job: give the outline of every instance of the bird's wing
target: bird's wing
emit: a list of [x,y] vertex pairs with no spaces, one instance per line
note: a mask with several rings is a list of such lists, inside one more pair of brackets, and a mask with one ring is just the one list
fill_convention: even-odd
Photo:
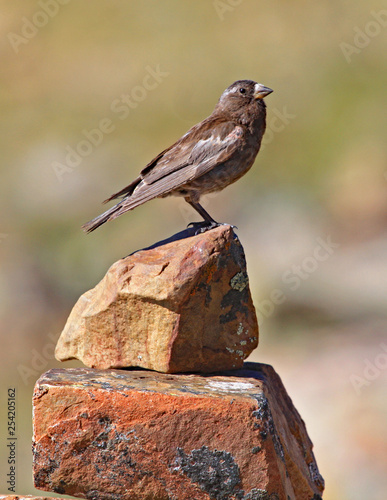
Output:
[[176,172],[183,170],[187,181],[202,175],[217,164],[227,160],[236,149],[240,146],[243,133],[242,127],[229,121],[219,121],[219,119],[210,117],[199,124],[191,128],[183,137],[172,146],[166,150],[158,157],[157,161],[153,161],[143,169],[140,175],[145,184],[153,184],[157,181],[169,176],[173,173],[177,180],[182,177]]

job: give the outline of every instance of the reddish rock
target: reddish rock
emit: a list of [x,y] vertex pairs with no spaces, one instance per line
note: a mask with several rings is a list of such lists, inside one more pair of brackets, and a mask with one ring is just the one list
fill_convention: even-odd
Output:
[[258,344],[258,326],[254,307],[249,289],[245,258],[242,246],[230,226],[222,226],[195,236],[187,237],[135,253],[113,264],[103,279],[97,286],[80,297],[71,314],[57,344],[56,355],[57,360],[80,359],[87,367],[100,368],[141,367],[168,373],[187,372],[208,372],[242,367],[244,360]]
[[312,446],[303,422],[273,368],[264,364],[246,363],[244,369],[205,377],[200,375],[170,375],[138,370],[55,369],[46,373],[37,382],[34,394],[34,480],[36,488],[96,500],[300,500],[320,500],[324,484],[313,455]]
[[40,497],[28,495],[1,495],[0,493],[0,500],[64,500],[56,497],[46,497],[38,496]]

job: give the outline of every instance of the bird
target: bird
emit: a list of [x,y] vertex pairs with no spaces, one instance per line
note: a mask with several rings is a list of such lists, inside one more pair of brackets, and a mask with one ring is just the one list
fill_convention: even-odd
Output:
[[266,105],[263,99],[274,90],[252,80],[237,80],[223,92],[210,116],[194,126],[171,146],[161,152],[144,167],[137,178],[127,186],[110,196],[104,203],[120,198],[119,202],[103,213],[82,226],[85,233],[90,233],[105,223],[155,198],[162,198],[170,195],[183,197],[199,214],[204,220],[198,224],[200,230],[207,230],[220,225],[199,203],[201,195],[219,191],[238,180],[251,168],[258,153],[266,126]]

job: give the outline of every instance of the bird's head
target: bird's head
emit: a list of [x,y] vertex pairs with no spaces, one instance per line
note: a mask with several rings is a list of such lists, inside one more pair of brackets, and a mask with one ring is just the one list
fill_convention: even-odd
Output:
[[228,113],[232,116],[237,119],[239,118],[242,122],[250,119],[251,114],[260,115],[260,112],[264,112],[266,106],[263,99],[268,95],[273,92],[273,90],[261,84],[251,80],[238,80],[231,85],[224,91],[219,100],[215,109],[217,112]]

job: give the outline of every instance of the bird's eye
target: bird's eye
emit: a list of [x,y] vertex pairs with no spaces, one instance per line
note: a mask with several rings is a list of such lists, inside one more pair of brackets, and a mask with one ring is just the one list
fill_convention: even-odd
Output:
[[240,88],[239,91],[241,94],[245,94],[246,93],[246,89],[244,88]]

